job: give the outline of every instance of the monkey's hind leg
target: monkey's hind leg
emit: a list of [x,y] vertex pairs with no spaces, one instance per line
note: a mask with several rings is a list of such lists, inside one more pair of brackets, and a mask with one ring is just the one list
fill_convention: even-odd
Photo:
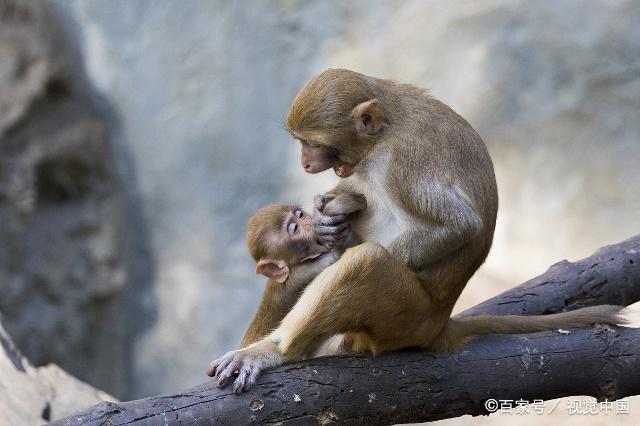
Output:
[[230,352],[212,363],[207,374],[217,377],[219,386],[225,386],[234,371],[238,370],[239,374],[234,384],[234,392],[240,392],[249,388],[263,369],[303,359],[317,351],[321,344],[333,335],[344,333],[356,333],[362,346],[366,342],[367,349],[375,353],[412,346],[419,346],[431,338],[429,326],[430,298],[414,274],[380,245],[375,243],[364,243],[346,251],[339,261],[327,268],[307,287],[298,301],[282,321],[279,327],[263,339],[245,348]]
[[423,344],[428,338],[428,315],[431,305],[429,297],[413,272],[396,259],[382,245],[368,242],[347,250],[339,261],[326,269],[310,284],[294,307],[283,320],[280,326],[271,335],[279,341],[279,347],[286,358],[294,360],[301,359],[330,336],[341,333],[351,333],[357,350],[369,350],[374,353]]

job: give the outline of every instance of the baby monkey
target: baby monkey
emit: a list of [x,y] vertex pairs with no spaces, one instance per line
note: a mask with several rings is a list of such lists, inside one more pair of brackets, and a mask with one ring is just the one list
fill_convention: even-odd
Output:
[[[265,275],[268,279],[260,305],[242,340],[241,347],[245,347],[270,333],[291,309],[307,285],[324,269],[338,260],[345,250],[360,243],[357,237],[352,231],[349,221],[345,221],[335,241],[342,241],[331,247],[319,243],[316,237],[311,216],[300,208],[281,204],[271,204],[262,208],[251,217],[248,224],[247,241],[249,251],[256,263],[256,273]],[[326,195],[315,199],[316,208],[324,214],[332,216],[336,222],[343,222],[345,218],[353,217],[366,209],[366,200],[363,195],[355,193],[343,193],[336,196]]]

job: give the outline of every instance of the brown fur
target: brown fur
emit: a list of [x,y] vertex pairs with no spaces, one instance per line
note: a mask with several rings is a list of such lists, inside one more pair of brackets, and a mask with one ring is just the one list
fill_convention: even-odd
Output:
[[259,307],[254,316],[243,337],[240,347],[243,348],[259,340],[276,328],[282,319],[291,309],[299,297],[302,291],[308,282],[290,280],[286,283],[282,284],[268,279],[266,285]]
[[[273,330],[290,310],[308,283],[319,273],[338,258],[346,246],[334,249],[332,253],[328,253],[314,262],[308,262],[302,265],[296,253],[295,247],[291,247],[284,228],[284,222],[289,214],[298,209],[284,204],[269,204],[256,212],[249,220],[247,232],[247,246],[252,257],[256,262],[269,258],[286,260],[291,274],[283,284],[268,278],[260,305],[244,335],[240,347],[245,347],[263,337]],[[324,212],[335,214],[353,215],[366,209],[366,200],[359,194],[345,194],[330,199],[323,208]],[[355,241],[347,244],[354,245]],[[308,243],[306,249],[310,248]]]
[[[305,357],[314,352],[325,339],[338,333],[355,333],[354,346],[376,353],[412,346],[420,346],[436,350],[456,348],[474,334],[531,332],[560,327],[585,326],[594,322],[617,323],[619,307],[613,307],[547,316],[525,317],[473,317],[460,320],[449,319],[453,307],[467,282],[484,261],[491,247],[498,205],[498,196],[492,162],[481,138],[467,122],[447,106],[417,87],[371,77],[348,70],[330,69],[313,78],[297,95],[286,119],[286,125],[293,136],[307,145],[314,148],[310,172],[315,173],[332,167],[342,179],[330,193],[359,192],[366,197],[369,209],[352,222],[354,231],[365,243],[347,250],[338,261],[325,269],[310,283],[278,327],[266,337],[244,349],[228,353],[211,364],[208,373],[217,377],[223,387],[235,368],[240,372],[233,391],[239,392],[248,388],[262,369]],[[332,237],[334,223],[317,235],[320,240]],[[318,213],[313,216],[316,224],[327,224],[329,216]],[[323,147],[332,155],[321,155]]]
[[624,307],[613,305],[598,305],[600,306],[587,307],[571,311],[554,314],[535,316],[501,315],[494,315],[472,316],[459,319],[452,318],[441,335],[432,345],[433,349],[439,351],[452,351],[458,349],[472,338],[479,335],[488,334],[520,334],[567,328],[575,328],[588,326],[597,323],[601,323],[613,325],[621,325],[627,323],[622,311]]
[[280,236],[280,232],[285,216],[291,209],[291,207],[283,204],[271,204],[262,208],[251,217],[248,223],[247,236],[247,245],[249,252],[253,259],[257,262],[261,259],[271,256],[276,257],[284,256],[288,259],[292,256],[291,252],[283,253],[287,249],[286,245],[281,244]]
[[[393,205],[392,215],[410,215],[415,221],[384,246],[391,254],[416,273],[420,285],[427,293],[432,303],[431,312],[416,319],[418,325],[427,316],[431,327],[441,329],[446,323],[454,304],[469,279],[486,258],[493,238],[498,200],[493,167],[487,151],[479,136],[467,122],[444,104],[428,95],[424,90],[412,86],[374,78],[346,70],[328,70],[315,77],[298,95],[287,117],[287,126],[294,135],[310,142],[329,147],[341,153],[340,160],[355,163],[353,177],[342,179],[332,193],[347,191],[365,192],[361,182],[372,182],[371,174],[384,174],[378,178],[382,185],[370,188],[370,192],[386,192]],[[352,114],[372,99],[376,99],[382,108],[384,125],[379,133],[371,135],[357,130]],[[360,228],[355,224],[356,231],[364,230],[360,236],[367,241],[376,241],[368,235],[366,224]],[[376,199],[363,220],[374,222]],[[381,173],[383,163],[396,165]]]

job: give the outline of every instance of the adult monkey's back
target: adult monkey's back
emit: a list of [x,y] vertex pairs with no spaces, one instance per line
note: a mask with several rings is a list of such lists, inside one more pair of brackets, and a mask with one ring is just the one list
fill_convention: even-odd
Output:
[[[498,203],[497,187],[491,159],[483,142],[471,125],[447,106],[415,86],[369,77],[349,70],[331,69],[320,74],[308,83],[297,96],[286,120],[287,127],[302,146],[301,164],[307,172],[316,173],[332,167],[344,179],[329,193],[360,192],[365,194],[371,209],[355,225],[356,231],[363,241],[380,243],[395,257],[416,273],[433,302],[429,313],[432,331],[437,331],[448,318],[455,303],[467,282],[488,255],[494,232]],[[321,228],[328,242],[335,238],[336,223],[316,213],[318,225],[325,223],[333,226]]]
[[[492,163],[481,138],[463,118],[419,88],[366,76],[349,70],[330,69],[313,78],[296,97],[285,122],[289,130],[302,146],[302,165],[307,172],[315,173],[332,168],[343,179],[330,193],[359,192],[367,197],[368,211],[353,222],[356,233],[365,243],[346,251],[340,259],[317,276],[275,330],[263,339],[245,348],[230,352],[211,363],[207,374],[217,377],[223,387],[236,369],[239,373],[233,389],[238,392],[248,389],[262,369],[303,358],[314,352],[324,340],[336,334],[349,333],[348,349],[375,353],[412,346],[441,350],[455,348],[470,336],[479,334],[529,332],[601,322],[617,323],[620,307],[604,306],[545,316],[507,316],[469,317],[462,320],[449,319],[451,310],[467,282],[487,256],[492,242],[497,210],[497,191]],[[324,216],[315,212],[316,235],[330,245],[346,235],[341,217]],[[315,201],[319,208],[327,196],[321,196]]]

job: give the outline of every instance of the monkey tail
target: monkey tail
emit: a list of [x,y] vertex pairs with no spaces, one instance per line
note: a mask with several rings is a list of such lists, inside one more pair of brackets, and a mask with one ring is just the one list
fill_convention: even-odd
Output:
[[601,305],[582,308],[572,311],[546,315],[523,316],[519,315],[493,315],[471,316],[458,319],[450,318],[445,328],[432,345],[432,349],[438,351],[455,351],[475,336],[487,334],[522,334],[566,328],[575,328],[591,326],[596,323],[602,323],[612,325],[623,325],[629,323],[626,313],[626,309],[622,306],[612,305]]

